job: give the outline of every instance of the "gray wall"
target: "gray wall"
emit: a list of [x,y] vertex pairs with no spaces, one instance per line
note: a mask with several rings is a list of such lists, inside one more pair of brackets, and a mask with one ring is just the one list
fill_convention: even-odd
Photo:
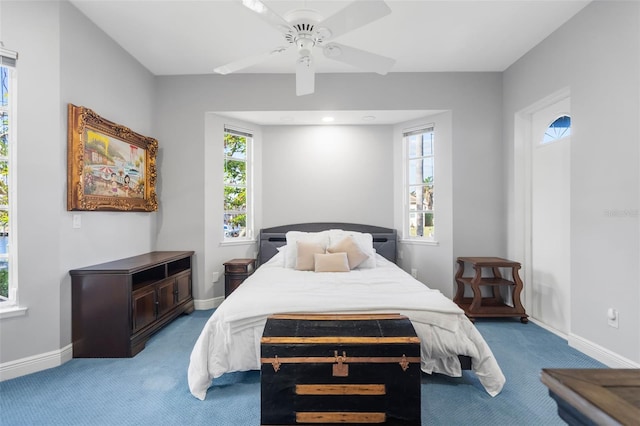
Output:
[[75,212],[81,216],[81,229],[72,229],[72,212],[66,212],[67,103],[87,106],[106,118],[146,135],[153,136],[153,76],[67,2],[22,2],[2,1],[2,40],[6,47],[19,52],[18,71],[18,140],[19,158],[18,162],[19,272],[19,303],[28,308],[27,315],[0,320],[0,362],[4,363],[18,359],[66,349],[62,356],[70,355],[71,331],[71,296],[68,270],[149,251],[155,247],[155,213]]
[[[295,79],[293,75],[254,74],[183,76],[157,77],[156,135],[165,145],[161,167],[163,209],[159,215],[158,249],[169,249],[177,244],[196,250],[198,264],[194,292],[197,299],[216,302],[223,294],[223,282],[211,283],[211,271],[222,271],[222,262],[233,257],[255,254],[256,245],[220,245],[221,231],[208,225],[222,217],[222,203],[206,203],[216,190],[214,174],[219,172],[222,141],[208,136],[222,130],[224,119],[210,116],[228,111],[350,110],[451,110],[451,185],[453,189],[451,215],[453,232],[444,246],[433,247],[431,251],[446,252],[447,262],[433,262],[438,279],[428,283],[450,295],[453,287],[453,255],[504,255],[506,250],[504,218],[501,124],[502,82],[500,73],[403,73],[384,76],[365,74],[321,74],[317,76],[316,94],[297,98],[294,92]],[[287,151],[302,127],[263,128],[264,168],[261,183],[264,198],[256,204],[257,227],[283,223],[282,215],[294,221],[322,220],[350,221],[362,211],[362,217],[387,226],[397,226],[399,220],[394,210],[397,185],[382,184],[379,197],[367,199],[364,210],[358,197],[337,210],[332,202],[318,203],[310,218],[268,199],[268,194],[280,197],[281,188],[270,186],[283,183],[284,176],[276,164],[278,156],[294,161],[293,153]],[[394,145],[382,144],[376,137],[375,150],[365,156],[379,165],[392,164],[381,159],[385,155],[394,156]],[[402,267],[425,267],[420,256],[412,256],[415,246],[407,245],[403,252],[407,260]],[[393,144],[397,142],[388,128],[382,128]],[[394,176],[399,173],[397,161],[392,165]],[[371,176],[371,172],[364,168],[365,175]],[[372,132],[364,126],[362,132]],[[380,211],[370,211],[370,205]],[[301,144],[298,152],[305,152]],[[298,161],[305,162],[304,155]]]
[[364,223],[381,226],[393,227],[393,172],[393,136],[391,126],[275,126],[263,128],[263,198],[268,201],[263,204],[263,223],[265,227],[304,222],[335,222]]
[[[612,352],[637,363],[640,359],[640,235],[638,209],[640,189],[640,128],[640,2],[593,2],[566,24],[504,72],[504,137],[507,192],[506,196],[509,213],[509,254],[521,260],[524,250],[522,231],[522,212],[518,201],[523,191],[516,167],[521,165],[514,124],[514,114],[559,90],[568,88],[570,92],[573,130],[571,144],[571,318],[570,343],[579,346],[586,342],[602,353]],[[606,313],[609,306],[619,310],[621,326],[617,329],[608,327]]]

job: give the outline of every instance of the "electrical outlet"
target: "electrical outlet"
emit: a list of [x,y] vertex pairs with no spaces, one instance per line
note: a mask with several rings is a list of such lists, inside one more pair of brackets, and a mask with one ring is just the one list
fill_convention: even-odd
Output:
[[81,215],[78,214],[74,214],[72,217],[72,228],[76,229],[81,228]]
[[219,272],[213,272],[212,277],[212,282],[216,283],[219,279]]
[[614,328],[618,328],[619,326],[619,314],[617,310],[613,308],[609,308],[607,312],[607,315],[608,325]]
[[417,278],[417,270],[416,268],[412,268],[411,270],[411,274],[413,278]]

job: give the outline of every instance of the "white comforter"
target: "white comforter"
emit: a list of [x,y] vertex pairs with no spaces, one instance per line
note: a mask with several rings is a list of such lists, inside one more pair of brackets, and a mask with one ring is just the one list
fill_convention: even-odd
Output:
[[228,372],[260,369],[260,339],[268,316],[275,313],[310,312],[390,312],[404,314],[410,319],[421,342],[421,369],[427,373],[437,372],[456,377],[462,374],[457,355],[467,355],[471,357],[474,372],[489,394],[495,396],[502,390],[505,379],[488,345],[460,308],[438,291],[430,289],[378,254],[376,267],[371,269],[359,269],[343,273],[317,273],[284,268],[280,253],[259,268],[217,308],[206,324],[193,349],[188,370],[188,381],[191,393],[203,401],[212,380]]

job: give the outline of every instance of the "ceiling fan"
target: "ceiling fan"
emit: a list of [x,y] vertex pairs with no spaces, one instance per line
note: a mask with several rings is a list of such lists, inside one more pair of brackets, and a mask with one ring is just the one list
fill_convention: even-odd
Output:
[[368,24],[389,14],[391,10],[383,0],[356,0],[323,21],[316,11],[305,9],[294,10],[286,15],[286,19],[271,10],[260,0],[242,0],[244,6],[257,14],[277,30],[283,34],[286,44],[261,54],[238,60],[216,68],[215,72],[221,74],[229,74],[259,63],[282,53],[295,46],[298,53],[295,69],[296,73],[296,94],[299,96],[313,93],[315,84],[315,72],[313,52],[314,48],[321,48],[325,57],[351,65],[366,71],[370,71],[385,75],[395,63],[394,59],[330,41],[335,38]]

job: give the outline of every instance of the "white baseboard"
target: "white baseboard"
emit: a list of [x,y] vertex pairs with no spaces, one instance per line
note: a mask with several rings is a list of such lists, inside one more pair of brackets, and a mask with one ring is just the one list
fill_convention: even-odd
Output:
[[224,297],[220,296],[221,297],[217,297],[209,299],[204,299],[199,300],[194,298],[194,306],[196,310],[208,310],[216,308],[224,301]]
[[640,368],[640,364],[630,360],[603,347],[581,337],[570,333],[568,339],[569,346],[570,346],[599,361],[611,368]]
[[[45,370],[51,368],[57,367],[69,361],[73,358],[73,345],[70,344],[61,349],[16,360],[6,362],[0,364],[0,382]],[[224,297],[216,297],[216,298],[201,300],[194,300],[194,306],[196,310],[208,310],[216,308],[223,302]]]
[[72,343],[61,349],[16,360],[0,364],[0,382],[51,368],[57,367],[71,360],[73,355],[72,348]]
[[530,317],[529,320],[533,323],[539,326],[563,339],[568,341],[568,336],[564,333],[560,331],[555,328],[548,325],[534,318]]
[[602,363],[611,368],[640,368],[640,364],[636,363],[586,339],[571,333],[568,335],[538,320],[530,318],[532,322],[550,332],[555,334],[568,342],[569,346]]

